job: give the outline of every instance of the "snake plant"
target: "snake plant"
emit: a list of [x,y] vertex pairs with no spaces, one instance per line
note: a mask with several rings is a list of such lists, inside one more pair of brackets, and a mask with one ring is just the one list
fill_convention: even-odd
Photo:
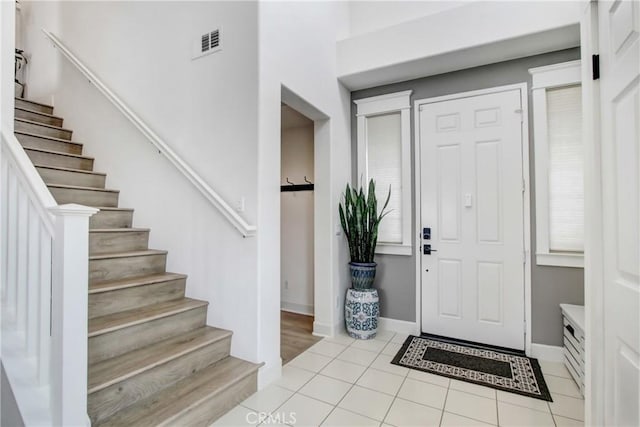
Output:
[[375,182],[371,178],[368,188],[368,195],[365,195],[364,190],[361,186],[358,192],[347,183],[344,198],[344,208],[342,203],[339,204],[339,212],[341,224],[349,245],[351,262],[364,263],[373,263],[374,256],[378,237],[378,227],[381,221],[387,214],[385,210],[389,202],[390,194],[390,189],[383,207],[379,214],[377,207],[377,200],[375,192]]

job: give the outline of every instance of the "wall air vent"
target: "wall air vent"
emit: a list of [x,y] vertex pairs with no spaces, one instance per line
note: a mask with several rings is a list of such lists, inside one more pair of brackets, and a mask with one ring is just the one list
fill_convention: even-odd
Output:
[[193,59],[196,59],[201,57],[221,50],[222,49],[221,36],[221,29],[216,29],[203,34],[200,36],[197,42],[194,46]]

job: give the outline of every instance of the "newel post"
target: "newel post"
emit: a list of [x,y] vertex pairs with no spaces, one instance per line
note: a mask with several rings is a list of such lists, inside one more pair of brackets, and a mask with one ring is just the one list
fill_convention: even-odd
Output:
[[55,425],[68,426],[90,426],[87,409],[88,300],[89,219],[99,209],[73,204],[65,204],[48,209],[55,217],[55,230],[52,255],[51,356],[51,376],[52,414]]

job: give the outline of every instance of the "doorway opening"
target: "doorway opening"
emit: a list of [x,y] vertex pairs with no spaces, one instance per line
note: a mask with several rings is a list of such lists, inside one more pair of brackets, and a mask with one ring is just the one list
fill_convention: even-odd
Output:
[[281,103],[281,228],[280,262],[281,267],[281,357],[284,365],[321,339],[312,335],[314,318],[314,180],[314,122],[287,104]]

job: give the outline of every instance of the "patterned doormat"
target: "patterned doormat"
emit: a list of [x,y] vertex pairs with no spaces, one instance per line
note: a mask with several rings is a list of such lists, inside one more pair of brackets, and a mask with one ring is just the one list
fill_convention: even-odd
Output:
[[524,352],[492,347],[424,334],[422,337],[409,336],[391,363],[401,366],[451,378],[543,400],[552,401],[552,399],[537,360],[525,356]]

